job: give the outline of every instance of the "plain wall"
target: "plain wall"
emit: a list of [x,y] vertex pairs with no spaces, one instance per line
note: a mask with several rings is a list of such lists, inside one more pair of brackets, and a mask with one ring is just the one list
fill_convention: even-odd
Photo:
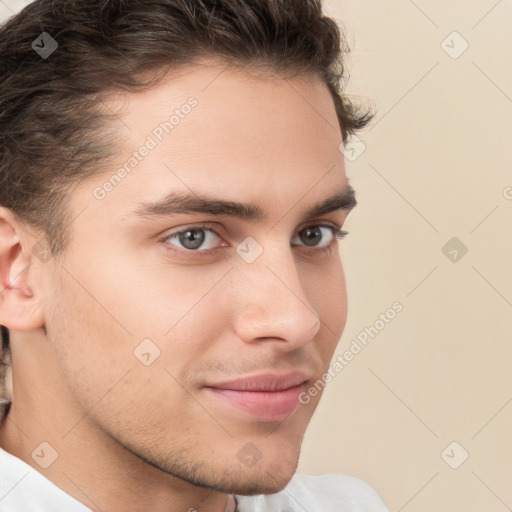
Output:
[[[512,2],[491,0],[466,1],[416,0],[328,0],[324,10],[343,23],[351,48],[349,94],[371,101],[378,114],[370,127],[358,135],[366,148],[355,161],[347,161],[347,172],[360,203],[347,220],[348,237],[340,244],[347,280],[349,303],[348,322],[336,355],[343,354],[364,329],[374,324],[396,300],[404,307],[329,383],[304,441],[300,470],[313,473],[334,472],[353,474],[371,483],[392,511],[500,512],[512,508],[512,271]],[[454,246],[443,247],[455,236]]]

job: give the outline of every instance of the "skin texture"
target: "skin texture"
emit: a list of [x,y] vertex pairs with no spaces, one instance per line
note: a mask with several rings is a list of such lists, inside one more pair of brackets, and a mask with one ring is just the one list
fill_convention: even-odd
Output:
[[[303,436],[321,393],[280,421],[261,421],[210,396],[203,387],[208,383],[268,372],[280,374],[298,369],[308,373],[307,390],[326,370],[345,325],[347,309],[345,280],[337,241],[327,228],[318,247],[305,245],[297,235],[305,227],[328,224],[342,226],[349,212],[340,210],[315,218],[304,218],[303,211],[348,184],[340,148],[341,136],[332,99],[319,78],[258,78],[213,61],[206,67],[191,69],[142,93],[113,97],[107,106],[119,113],[114,129],[123,142],[113,163],[79,185],[69,197],[73,216],[71,245],[64,258],[41,261],[31,250],[41,236],[15,221],[9,211],[0,207],[0,265],[3,291],[0,297],[0,322],[11,329],[13,372],[13,404],[0,430],[0,446],[30,464],[86,506],[103,512],[152,510],[156,512],[175,510],[224,511],[227,493],[252,494],[276,492],[286,486],[296,469]],[[158,200],[171,191],[192,191],[223,199],[254,203],[269,215],[263,222],[196,213],[137,220],[127,214],[140,202]],[[125,163],[153,130],[192,95],[199,104],[101,201],[92,192]],[[162,242],[162,236],[207,220],[214,223],[217,235],[209,233],[206,245],[214,250],[184,254],[177,236]],[[50,443],[59,457],[45,470],[30,455],[41,442]],[[235,249],[249,235],[264,249],[255,261],[247,264]],[[148,337],[161,353],[150,366],[143,365],[133,352]],[[251,467],[243,463],[237,453],[251,442],[262,457]]]

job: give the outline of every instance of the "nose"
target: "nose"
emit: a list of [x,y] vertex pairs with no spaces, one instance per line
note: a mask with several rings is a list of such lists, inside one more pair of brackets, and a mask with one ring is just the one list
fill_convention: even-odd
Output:
[[254,262],[249,264],[243,262],[237,270],[241,273],[237,277],[239,297],[235,327],[236,334],[246,343],[267,342],[278,344],[279,348],[289,351],[306,344],[314,339],[321,326],[320,318],[309,301],[292,255],[281,249],[273,251],[267,250]]

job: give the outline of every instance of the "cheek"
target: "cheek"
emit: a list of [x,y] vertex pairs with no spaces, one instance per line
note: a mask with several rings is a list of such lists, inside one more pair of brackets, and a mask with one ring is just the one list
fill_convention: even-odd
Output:
[[126,292],[126,281],[118,268],[99,256],[99,252],[88,249],[74,252],[79,258],[70,258],[55,271],[48,301],[46,328],[48,340],[51,344],[67,386],[74,391],[75,398],[90,409],[112,384],[118,381],[133,365],[133,341],[127,319],[135,314],[130,304],[130,298]]
[[63,289],[60,294],[55,294],[46,320],[47,340],[52,349],[56,371],[59,375],[62,388],[81,406],[84,411],[92,408],[106,388],[111,376],[113,367],[106,364],[106,358],[101,356],[101,348],[102,340],[99,335],[101,330],[89,313],[89,305],[78,300],[81,297],[72,293],[67,289]]
[[[145,368],[149,372],[157,368],[167,368],[176,378],[185,377],[188,369],[196,363],[198,358],[205,357],[209,345],[213,345],[221,334],[224,316],[219,313],[216,286],[227,270],[221,266],[180,266],[167,263],[161,259],[123,258],[119,255],[109,253],[89,264],[96,272],[76,271],[75,280],[65,273],[63,290],[59,302],[64,305],[59,314],[66,319],[65,338],[77,340],[78,346],[68,350],[68,364],[83,367],[88,365],[87,372],[92,376],[98,372],[102,381],[106,374],[110,380],[121,375],[120,370]],[[86,283],[87,293],[77,282]]]
[[[163,426],[156,424],[162,420],[162,403],[173,404],[166,413],[162,424],[180,426],[176,422],[181,416],[171,413],[178,410],[185,411],[187,396],[180,385],[183,369],[194,360],[182,331],[177,331],[174,337],[169,336],[167,344],[161,335],[162,323],[155,325],[142,309],[128,305],[133,299],[118,289],[93,287],[93,279],[88,280],[88,295],[70,275],[63,278],[63,286],[55,295],[47,322],[48,340],[52,345],[58,368],[62,376],[62,385],[69,393],[68,398],[77,404],[95,422],[101,425],[108,431],[119,432],[136,426],[141,432],[148,424],[155,432]],[[122,308],[116,307],[117,320],[125,320],[130,335],[101,307],[114,297],[116,291],[120,293],[116,304],[125,303],[128,310],[126,318],[121,315]],[[150,364],[146,365],[145,353],[150,353]],[[119,280],[118,288],[124,286],[127,282]],[[83,273],[79,278],[85,281],[86,277]],[[155,359],[155,346],[159,353]],[[155,343],[148,342],[152,337]],[[145,344],[139,345],[144,338]],[[150,416],[153,420],[147,423]]]
[[[197,306],[210,290],[223,276],[225,269],[214,265],[192,265],[173,263],[165,257],[165,253],[156,250],[136,251],[127,249],[116,254],[112,251],[104,255],[103,264],[95,273],[92,284],[111,314],[134,341],[153,335],[159,337],[165,336],[185,319],[196,311]],[[125,254],[132,254],[129,258]]]
[[347,294],[345,277],[342,264],[340,258],[334,258],[331,264],[311,269],[305,274],[305,286],[307,285],[306,292],[312,307],[318,314],[322,322],[322,327],[324,331],[324,338],[329,341],[322,345],[323,359],[330,359],[343,332],[346,324],[347,316]]

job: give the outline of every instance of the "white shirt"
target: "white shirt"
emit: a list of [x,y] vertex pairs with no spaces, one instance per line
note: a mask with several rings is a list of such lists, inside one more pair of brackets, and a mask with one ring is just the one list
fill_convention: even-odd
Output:
[[[327,474],[315,476],[296,473],[286,487],[276,494],[251,496],[234,496],[238,505],[238,512],[389,512],[379,496],[367,483],[355,477],[339,474]],[[27,463],[0,448],[0,512],[92,512],[89,508],[68,494]]]

